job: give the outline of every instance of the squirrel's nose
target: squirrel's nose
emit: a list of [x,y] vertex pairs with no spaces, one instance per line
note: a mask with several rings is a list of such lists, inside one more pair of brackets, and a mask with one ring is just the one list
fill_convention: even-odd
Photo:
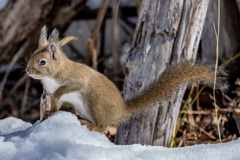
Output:
[[29,68],[26,68],[26,72],[27,74],[31,74],[31,70],[30,72]]

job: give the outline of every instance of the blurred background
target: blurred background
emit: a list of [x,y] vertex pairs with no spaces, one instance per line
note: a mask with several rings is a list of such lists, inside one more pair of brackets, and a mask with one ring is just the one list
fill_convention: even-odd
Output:
[[[40,112],[39,114],[40,97],[42,93],[42,86],[40,81],[31,79],[26,75],[25,70],[29,57],[37,47],[41,29],[45,24],[48,29],[48,35],[55,28],[59,29],[61,38],[68,36],[75,36],[79,38],[79,41],[75,41],[63,48],[68,57],[74,61],[80,62],[92,67],[102,73],[115,83],[121,92],[124,79],[124,68],[125,58],[132,45],[132,40],[138,16],[138,11],[141,4],[141,0],[121,0],[119,5],[115,1],[105,0],[28,0],[0,0],[0,119],[12,116],[33,123],[39,120]],[[221,0],[221,17],[219,51],[219,65],[223,65],[228,72],[229,76],[229,89],[227,93],[219,92],[217,96],[217,104],[219,108],[221,123],[221,131],[222,136],[226,141],[234,139],[240,136],[240,123],[239,119],[240,113],[239,105],[240,95],[240,58],[238,58],[240,54],[240,0]],[[188,113],[178,133],[179,138],[185,136],[187,145],[216,140],[216,118],[213,104],[212,90],[207,87],[202,93],[189,111],[183,109],[181,113]],[[206,62],[211,65],[215,65],[216,39],[213,27],[213,23],[217,24],[217,0],[210,0],[204,26],[198,51],[198,59]],[[199,90],[199,86],[195,86],[193,98]],[[113,140],[115,132],[108,137]],[[191,126],[198,126],[198,131]],[[97,49],[97,55],[92,51]],[[188,90],[184,99],[188,96],[189,90]],[[117,38],[112,35],[114,31]]]

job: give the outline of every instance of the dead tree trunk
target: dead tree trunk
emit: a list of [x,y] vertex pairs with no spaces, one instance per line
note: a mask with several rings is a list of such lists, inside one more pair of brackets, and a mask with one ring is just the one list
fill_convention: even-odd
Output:
[[[65,30],[72,20],[81,10],[84,6],[84,2],[87,0],[70,0],[66,1],[62,0],[9,0],[8,3],[4,9],[0,11],[0,51],[1,55],[0,60],[0,64],[2,63],[9,62],[13,56],[19,49],[23,45],[24,41],[28,41],[27,46],[26,53],[30,53],[36,49],[41,28],[45,25],[47,25],[48,29],[51,30],[56,27],[61,31]],[[28,56],[29,54],[24,54]]]
[[[126,66],[126,76],[123,89],[123,92],[125,100],[130,99],[147,87],[149,83],[153,81],[161,75],[161,74],[169,64],[178,62],[184,59],[191,60],[195,60],[206,14],[209,0],[151,0],[153,1],[143,0],[139,13],[139,17],[135,31],[131,50],[128,55]],[[162,104],[142,113],[135,113],[127,124],[123,124],[118,128],[118,132],[116,136],[116,144],[129,144],[138,143],[150,145],[162,145],[166,146],[169,144],[172,134],[173,127],[178,115],[183,95],[186,88],[186,84],[181,91],[172,96],[171,101]]]

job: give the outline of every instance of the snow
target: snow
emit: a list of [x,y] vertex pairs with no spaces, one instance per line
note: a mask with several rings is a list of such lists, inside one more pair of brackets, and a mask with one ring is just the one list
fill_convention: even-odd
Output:
[[221,160],[232,159],[239,159],[240,155],[240,140],[230,142],[221,144],[217,144],[197,145],[189,147],[175,148],[169,148],[158,146],[143,146],[139,144],[129,145],[115,145],[108,140],[105,135],[90,131],[85,126],[81,126],[76,116],[70,113],[59,111],[48,119],[40,123],[39,121],[32,125],[16,118],[7,118],[0,121],[0,157],[4,160],[28,160],[37,159],[41,160],[54,159],[58,160],[69,159],[73,160],[76,159],[95,159],[100,160],[111,159],[138,160],[147,159],[166,160],[177,159],[181,160],[192,159],[196,160],[199,159],[217,159]]
[[0,135],[4,135],[13,133],[14,132],[25,130],[33,125],[30,124],[32,123],[28,123],[16,118],[12,117],[9,117],[5,119],[0,121]]

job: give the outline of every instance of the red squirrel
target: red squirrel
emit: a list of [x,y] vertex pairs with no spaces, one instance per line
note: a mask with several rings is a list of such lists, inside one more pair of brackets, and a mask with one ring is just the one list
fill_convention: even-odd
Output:
[[[140,94],[132,99],[125,102],[115,85],[107,78],[102,74],[95,70],[83,64],[72,61],[62,52],[61,48],[69,42],[76,39],[73,37],[67,37],[60,41],[58,37],[59,33],[55,28],[47,40],[47,34],[46,25],[42,29],[38,48],[32,55],[29,60],[26,70],[27,74],[32,78],[41,80],[44,90],[52,96],[52,110],[45,114],[44,119],[47,118],[59,109],[64,102],[70,103],[80,115],[84,119],[80,122],[92,130],[103,133],[108,126],[116,126],[127,121],[133,112],[143,111],[160,102],[166,101],[175,92],[181,89],[183,84],[205,84],[209,86],[213,86],[215,72],[213,68],[202,63],[198,62],[194,64],[191,62],[182,62],[174,66],[170,66],[161,76]],[[218,77],[217,88],[224,88],[224,77]],[[222,74],[223,72],[218,72]]]

